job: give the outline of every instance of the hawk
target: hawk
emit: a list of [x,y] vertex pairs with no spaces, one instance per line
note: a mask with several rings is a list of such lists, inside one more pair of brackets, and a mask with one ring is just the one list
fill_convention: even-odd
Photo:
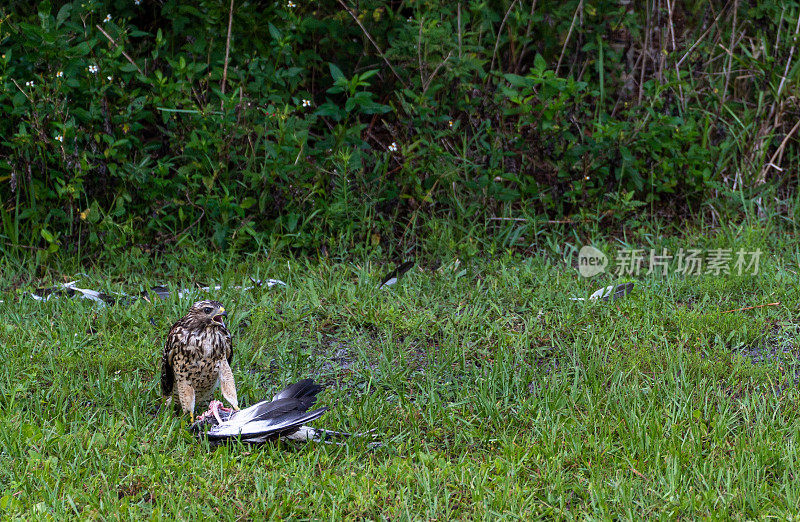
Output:
[[162,359],[161,378],[161,391],[169,403],[174,397],[184,413],[189,413],[193,423],[195,406],[209,402],[217,386],[221,384],[221,391],[223,396],[235,410],[239,410],[235,383],[230,364],[233,356],[231,336],[223,321],[227,314],[222,304],[218,301],[205,300],[194,303],[187,314],[172,326],[168,335]]

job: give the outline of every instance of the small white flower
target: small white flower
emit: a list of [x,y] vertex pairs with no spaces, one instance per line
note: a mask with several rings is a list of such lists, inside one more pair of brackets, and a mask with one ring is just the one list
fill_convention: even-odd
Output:
[[302,102],[302,106],[304,107],[308,107],[312,105],[311,101],[306,99],[303,99]]
[[63,143],[63,136],[61,135],[57,135],[55,138],[55,140]]
[[104,23],[110,22],[112,19],[111,15],[109,14],[107,14],[104,20]]
[[141,5],[141,0],[134,0],[134,4],[137,6]]
[[33,87],[35,86],[34,81],[31,80],[26,82],[25,85],[29,87]]
[[290,0],[289,0],[287,4],[286,4],[288,8],[292,8],[296,7],[296,4]]
[[450,128],[452,128],[454,124],[453,120],[449,120],[448,124]]
[[396,142],[393,142],[389,145],[388,150],[391,152],[396,152],[398,149]]
[[412,16],[409,16],[407,20],[408,22],[412,22],[414,21]]
[[99,70],[99,68],[95,65],[92,65],[88,66],[88,72],[94,74],[96,74]]
[[56,73],[56,77],[59,78],[63,77],[63,71],[59,71]]
[[107,76],[107,80],[110,81],[114,80],[113,79],[113,77],[111,76]]

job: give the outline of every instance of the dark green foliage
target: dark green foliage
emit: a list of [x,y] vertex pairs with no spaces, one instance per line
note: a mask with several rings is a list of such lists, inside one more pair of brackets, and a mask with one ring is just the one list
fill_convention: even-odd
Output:
[[413,250],[431,218],[446,218],[463,227],[503,215],[540,219],[607,216],[620,225],[641,204],[675,217],[694,211],[711,194],[739,194],[733,213],[747,208],[747,201],[785,182],[779,176],[797,166],[797,149],[790,110],[800,70],[791,60],[798,3],[734,7],[722,2],[675,5],[674,10],[616,0],[551,2],[432,3],[368,0],[356,4],[331,2],[234,3],[229,53],[226,49],[229,11],[227,2],[121,0],[21,3],[0,9],[0,216],[3,247],[25,245],[53,252],[65,247],[70,253],[172,244],[189,234],[211,238],[218,247],[240,249],[284,247],[326,251],[332,247]]

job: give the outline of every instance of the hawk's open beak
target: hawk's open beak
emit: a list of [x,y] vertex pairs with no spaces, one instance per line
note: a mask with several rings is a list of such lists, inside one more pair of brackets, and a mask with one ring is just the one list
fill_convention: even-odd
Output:
[[224,326],[224,322],[223,318],[227,318],[227,313],[224,308],[220,308],[218,311],[219,313],[213,317],[213,321],[220,324]]

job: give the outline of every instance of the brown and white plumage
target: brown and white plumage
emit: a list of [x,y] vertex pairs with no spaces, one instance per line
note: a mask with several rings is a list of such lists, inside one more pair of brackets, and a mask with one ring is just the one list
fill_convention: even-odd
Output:
[[233,354],[231,336],[223,321],[227,315],[221,303],[217,301],[204,300],[195,303],[186,315],[171,327],[165,346],[162,360],[161,381],[162,395],[169,400],[175,398],[185,414],[189,412],[193,421],[195,407],[210,401],[217,386],[221,385],[222,396],[238,411],[238,403],[234,378],[230,366]]

